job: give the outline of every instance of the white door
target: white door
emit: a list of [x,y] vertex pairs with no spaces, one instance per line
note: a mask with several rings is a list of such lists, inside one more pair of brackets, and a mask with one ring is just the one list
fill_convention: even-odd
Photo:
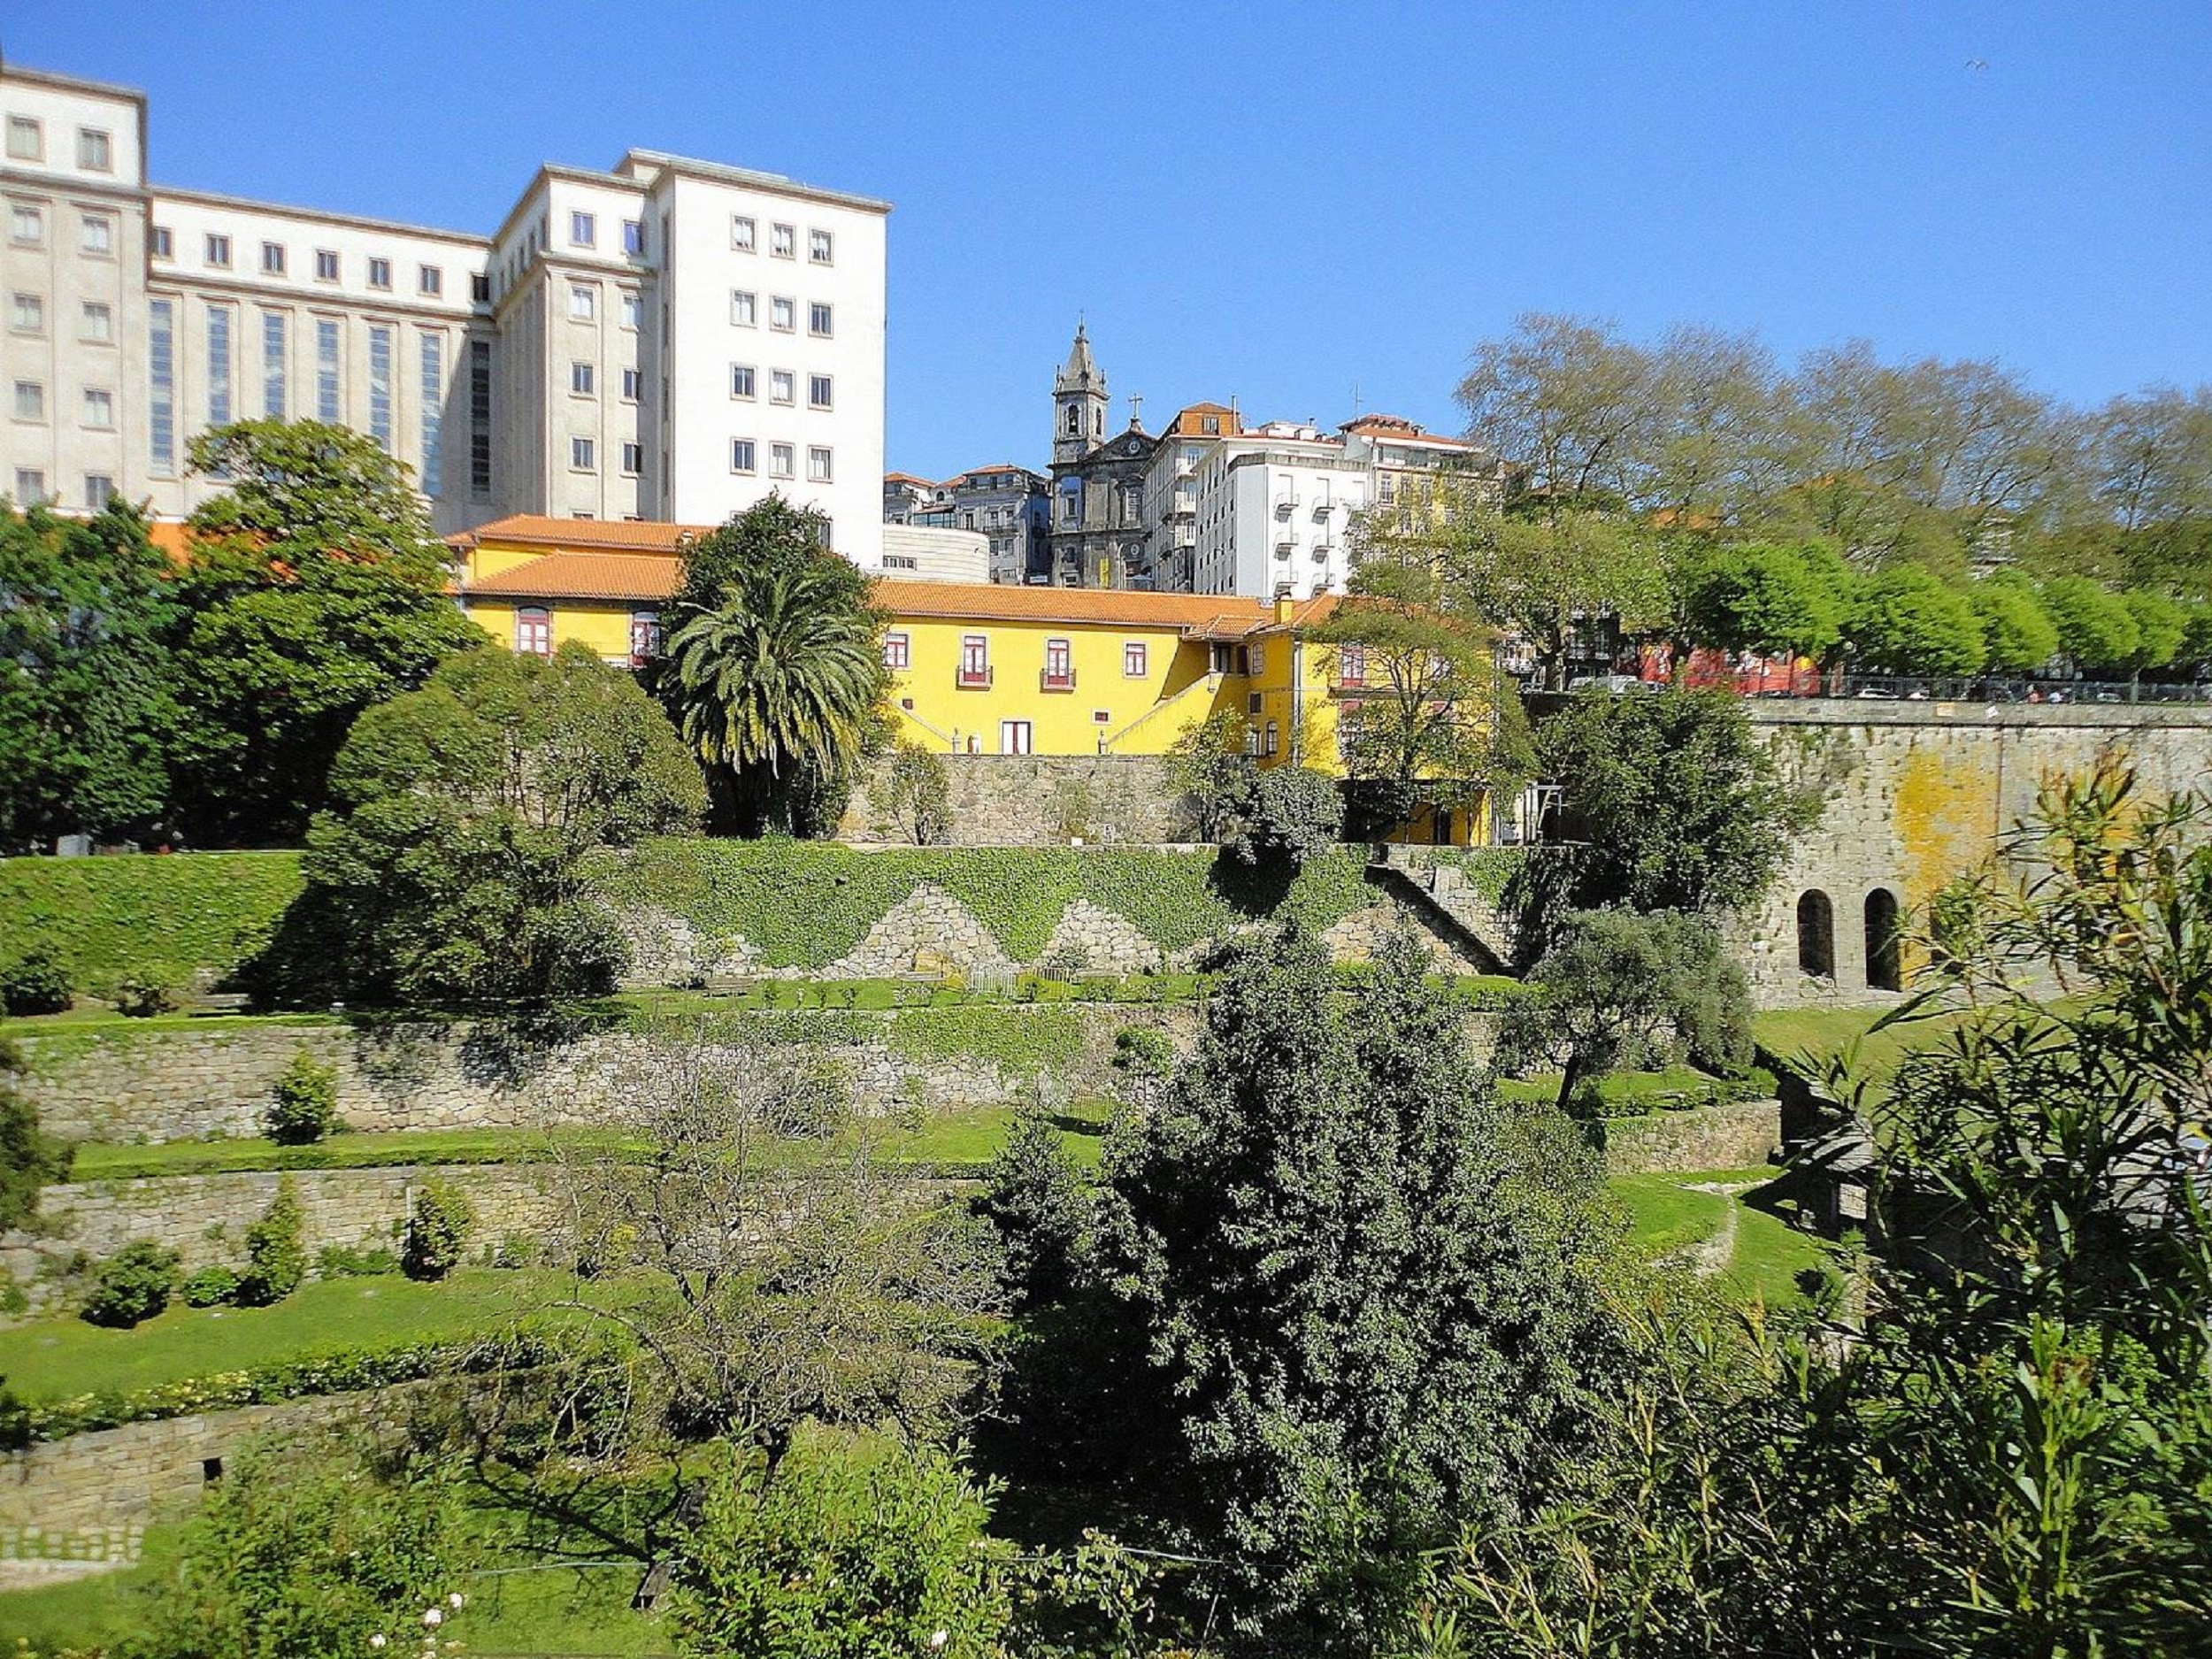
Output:
[[1001,722],[1001,754],[1026,756],[1033,752],[1032,722],[1025,720],[1007,719]]

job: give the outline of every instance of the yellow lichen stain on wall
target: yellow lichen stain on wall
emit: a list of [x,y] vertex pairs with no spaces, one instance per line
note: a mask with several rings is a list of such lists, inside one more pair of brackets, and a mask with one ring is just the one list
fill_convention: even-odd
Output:
[[1905,904],[1918,910],[1951,879],[1982,864],[1993,849],[1993,835],[2001,811],[1997,749],[1993,744],[1916,741],[1898,769],[1893,818]]

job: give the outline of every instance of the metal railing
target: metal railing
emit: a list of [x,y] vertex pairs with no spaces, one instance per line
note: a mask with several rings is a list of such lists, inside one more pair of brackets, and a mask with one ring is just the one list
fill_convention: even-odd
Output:
[[[2212,706],[2212,682],[2056,680],[2001,677],[1944,677],[1858,674],[1824,675],[1806,672],[1790,676],[1747,672],[1690,677],[1681,682],[1686,689],[1720,689],[1753,700],[1831,699],[2047,705],[2149,705]],[[1569,690],[1598,688],[1621,694],[1659,691],[1674,683],[1580,668],[1569,677]],[[1540,692],[1545,687],[1530,679],[1522,689]]]

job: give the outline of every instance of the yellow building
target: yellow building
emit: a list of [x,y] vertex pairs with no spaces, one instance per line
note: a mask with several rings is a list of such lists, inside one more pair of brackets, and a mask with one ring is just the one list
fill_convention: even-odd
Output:
[[[947,754],[1142,757],[1164,753],[1188,727],[1229,709],[1245,717],[1252,748],[1264,766],[1293,759],[1341,775],[1335,733],[1340,709],[1363,694],[1358,653],[1309,641],[1304,632],[1334,611],[1333,597],[1297,602],[1120,590],[880,580],[876,601],[890,616],[883,643],[902,738]],[[457,597],[469,616],[509,649],[545,654],[577,640],[610,662],[640,664],[659,648],[663,609],[680,586],[685,526],[516,517],[453,537]],[[1412,839],[1464,841],[1483,827],[1479,809],[1408,826]]]

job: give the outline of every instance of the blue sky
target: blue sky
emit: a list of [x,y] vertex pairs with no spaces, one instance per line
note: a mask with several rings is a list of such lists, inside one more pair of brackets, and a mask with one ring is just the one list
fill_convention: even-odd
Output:
[[1783,353],[1859,334],[1893,355],[1996,356],[2060,396],[2088,402],[2154,380],[2212,381],[2212,4],[2037,0],[1706,0],[1705,4],[1015,5],[666,0],[647,8],[513,0],[342,5],[12,0],[0,15],[0,50],[17,62],[142,86],[152,96],[153,173],[160,182],[488,231],[541,159],[603,166],[634,144],[754,165],[891,199],[888,465],[933,477],[990,459],[1044,460],[1051,373],[1083,312],[1117,398],[1141,391],[1148,421],[1184,402],[1234,396],[1248,418],[1348,419],[1355,401],[1457,431],[1452,390],[1469,348],[1527,309],[1612,316],[1635,335],[1684,319],[1756,329]]

